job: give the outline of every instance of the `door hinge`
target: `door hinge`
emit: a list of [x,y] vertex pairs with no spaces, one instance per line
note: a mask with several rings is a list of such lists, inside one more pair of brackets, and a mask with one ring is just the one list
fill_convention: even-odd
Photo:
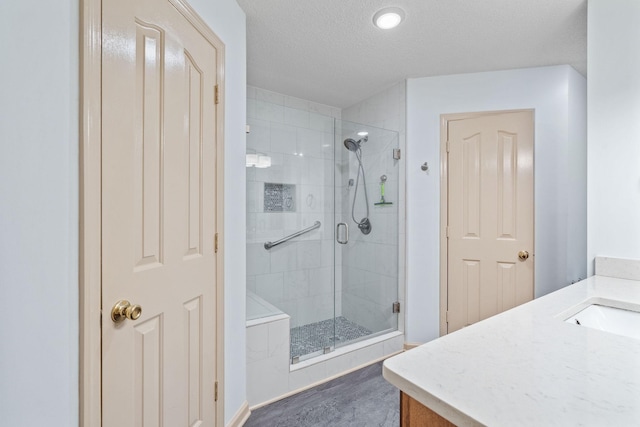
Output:
[[214,102],[215,104],[219,104],[219,86],[217,83],[214,88]]
[[450,144],[448,140],[446,143],[446,152],[449,153],[450,151]]
[[446,238],[449,238],[450,230],[449,231],[449,226],[446,226]]
[[218,233],[215,233],[214,242],[214,249],[215,253],[218,253],[219,245],[219,237]]
[[400,302],[397,301],[392,304],[392,313],[400,313]]
[[448,323],[449,323],[449,313],[447,310],[445,313],[445,322]]
[[216,381],[214,385],[214,402],[217,402],[218,400],[218,381]]

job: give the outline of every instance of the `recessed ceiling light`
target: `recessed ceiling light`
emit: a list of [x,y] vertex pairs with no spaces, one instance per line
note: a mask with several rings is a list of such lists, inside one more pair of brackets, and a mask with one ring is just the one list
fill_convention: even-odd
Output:
[[367,136],[368,134],[368,132],[366,131],[361,131],[357,133],[357,135],[363,137],[363,136]]
[[402,9],[395,7],[390,7],[379,10],[374,16],[373,19],[374,24],[379,28],[384,29],[389,29],[393,28],[397,26],[401,23],[404,18],[404,12]]

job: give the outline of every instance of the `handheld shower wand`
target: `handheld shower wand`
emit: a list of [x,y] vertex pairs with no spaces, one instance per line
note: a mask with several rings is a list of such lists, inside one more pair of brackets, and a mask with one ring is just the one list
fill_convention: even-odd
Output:
[[[371,232],[372,226],[369,218],[369,207],[365,173],[362,161],[361,143],[368,141],[368,136],[366,136],[357,141],[351,138],[344,139],[344,144],[348,151],[354,152],[358,161],[358,170],[355,184],[355,188],[351,212],[352,219],[358,226],[358,227],[363,234],[367,235]],[[361,173],[363,182],[366,208],[366,216],[359,221],[355,217],[354,210],[355,212],[355,204],[357,196],[359,180]]]

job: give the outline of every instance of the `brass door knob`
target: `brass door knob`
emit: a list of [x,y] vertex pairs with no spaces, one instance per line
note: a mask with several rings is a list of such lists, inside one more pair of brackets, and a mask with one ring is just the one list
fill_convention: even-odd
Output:
[[519,251],[518,254],[519,259],[523,261],[527,260],[529,256],[529,255],[528,251]]
[[141,316],[142,310],[141,305],[131,305],[129,301],[125,300],[120,300],[112,307],[111,317],[114,323],[119,323],[125,320],[125,319],[136,320]]

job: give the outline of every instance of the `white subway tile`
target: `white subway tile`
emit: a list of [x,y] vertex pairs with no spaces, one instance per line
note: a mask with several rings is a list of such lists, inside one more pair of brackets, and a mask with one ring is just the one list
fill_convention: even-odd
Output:
[[297,268],[301,269],[312,268],[320,268],[321,264],[321,243],[318,239],[313,241],[301,241],[297,243]]
[[303,128],[305,129],[309,127],[309,112],[307,111],[296,109],[294,108],[284,107],[283,114],[284,112],[284,123],[299,128]]
[[256,88],[256,99],[260,101],[277,105],[282,106],[284,105],[285,96],[281,94],[263,89],[260,88]]
[[256,275],[256,294],[270,303],[276,306],[283,301],[284,290],[283,279],[283,273],[273,273],[271,274]]
[[251,292],[255,293],[255,276],[247,276],[246,278],[246,282],[247,290]]
[[257,88],[253,86],[247,85],[246,92],[248,100],[249,99],[255,99],[256,97]]
[[262,360],[268,357],[268,350],[269,346],[268,341],[268,324],[261,324],[250,327],[248,327],[246,331],[246,340],[247,362],[250,363]]
[[263,183],[254,181],[247,181],[247,188],[246,192],[247,202],[247,213],[254,213],[262,211],[261,207],[259,203],[260,199],[260,194],[263,188]]
[[300,202],[298,205],[298,211],[302,213],[315,213],[324,211],[324,187],[316,185],[300,185]]
[[256,172],[255,174],[256,168],[252,167],[246,167],[246,176],[247,182],[251,182],[256,180]]
[[281,272],[293,270],[297,267],[297,253],[296,246],[290,242],[288,242],[271,249],[271,272]]
[[296,138],[296,128],[292,126],[278,123],[272,123],[270,131],[270,147],[272,152],[275,152],[290,155],[295,153],[297,149]]
[[260,152],[265,153],[270,150],[270,126],[269,121],[253,119],[251,122],[251,131],[246,138],[248,152]]
[[384,341],[384,356],[396,353],[403,350],[404,344],[404,335],[399,335],[395,337],[388,340]]
[[288,392],[289,363],[288,359],[284,360],[281,355],[247,364],[247,398],[249,405],[253,406],[268,401],[284,394]]
[[246,234],[247,242],[255,243],[256,235],[256,215],[258,214],[247,212],[246,217]]
[[313,130],[324,132],[333,133],[334,127],[334,119],[330,116],[314,113],[309,113],[309,128]]
[[[332,238],[321,240],[321,267],[330,267],[334,265],[341,266],[341,257],[336,255],[335,253],[338,249],[335,242]],[[334,232],[334,228],[332,223],[326,223],[326,221],[323,225],[328,231],[328,235],[332,236]],[[339,262],[336,262],[336,258]]]
[[333,132],[324,132],[322,139],[322,145],[321,149],[323,158],[332,160],[335,156],[335,137]]
[[310,285],[309,270],[302,270],[298,269],[296,270],[284,272],[284,292],[285,290],[284,299],[290,302],[295,301],[301,298],[309,296],[310,292]]
[[285,96],[285,106],[290,108],[295,109],[306,111],[309,111],[309,106],[310,102],[302,99],[289,96]]
[[263,244],[259,243],[247,244],[247,275],[256,275],[268,273],[270,272],[270,255],[264,248]]
[[284,111],[285,107],[273,103],[257,100],[256,103],[256,116],[258,119],[273,122],[284,123],[285,116]]
[[256,102],[258,102],[254,99],[247,99],[247,119],[257,119],[257,109]]
[[279,356],[288,361],[290,353],[290,333],[289,320],[286,319],[268,323],[268,353],[269,357]]
[[263,182],[281,182],[282,176],[289,172],[284,164],[284,155],[280,153],[266,152],[271,158],[271,167],[265,168],[256,168],[256,180]]
[[330,267],[323,267],[309,270],[309,296],[326,295],[333,296],[334,290],[334,270]]
[[297,128],[297,146],[298,154],[301,154],[306,157],[324,158],[323,149],[324,132],[301,128]]
[[290,372],[289,376],[289,391],[294,391],[315,383],[324,379],[327,377],[326,364],[324,363],[320,363]]
[[310,102],[309,105],[309,111],[313,113],[317,113],[322,115],[329,116],[333,117],[333,116],[336,112],[336,111],[335,107],[332,107],[327,105]]

